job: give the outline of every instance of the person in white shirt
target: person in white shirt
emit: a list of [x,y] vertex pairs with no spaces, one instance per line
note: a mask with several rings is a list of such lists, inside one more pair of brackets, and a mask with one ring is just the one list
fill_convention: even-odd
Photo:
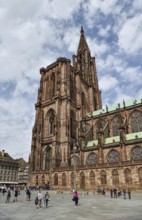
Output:
[[42,192],[39,190],[38,197],[38,202],[40,209],[41,207],[43,196]]

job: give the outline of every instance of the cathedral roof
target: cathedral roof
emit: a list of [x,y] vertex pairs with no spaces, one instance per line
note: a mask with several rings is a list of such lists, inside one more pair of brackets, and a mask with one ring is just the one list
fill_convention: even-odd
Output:
[[137,100],[125,102],[123,100],[123,103],[118,103],[118,105],[114,105],[109,107],[107,105],[106,108],[100,109],[88,114],[87,114],[86,118],[89,118],[93,116],[93,117],[98,116],[111,112],[115,112],[115,111],[129,107],[133,107],[137,105],[142,104],[142,99],[137,99]]

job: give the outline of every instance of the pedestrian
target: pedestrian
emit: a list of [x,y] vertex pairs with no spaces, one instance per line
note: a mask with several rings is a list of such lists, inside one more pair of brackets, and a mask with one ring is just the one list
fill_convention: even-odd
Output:
[[126,199],[126,189],[123,189],[123,198]]
[[9,187],[7,191],[7,195],[6,202],[4,203],[9,203],[10,202],[11,192]]
[[17,202],[18,200],[17,201],[18,195],[18,190],[19,189],[15,188],[15,193],[14,194],[15,200],[14,198],[13,202]]
[[78,205],[78,202],[79,196],[77,192],[78,191],[75,191],[74,196],[75,205]]
[[128,195],[128,198],[131,199],[131,191],[129,187],[127,191]]
[[113,197],[113,189],[111,187],[110,191],[110,195],[112,199]]
[[105,197],[106,191],[105,193],[105,188],[103,188],[102,192],[102,196],[103,194]]
[[26,188],[27,200],[30,201],[31,195],[30,189],[28,188]]
[[35,205],[37,209],[38,207],[37,208],[38,203],[38,195],[35,199]]
[[50,196],[48,192],[46,192],[45,197],[45,206],[48,207],[48,203],[50,199]]
[[38,197],[38,202],[40,209],[41,207],[43,197],[43,195],[41,191],[42,190],[39,190]]

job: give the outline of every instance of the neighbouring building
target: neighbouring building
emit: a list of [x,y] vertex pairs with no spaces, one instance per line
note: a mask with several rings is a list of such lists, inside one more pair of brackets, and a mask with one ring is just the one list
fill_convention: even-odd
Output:
[[1,151],[0,152],[0,185],[9,184],[17,184],[18,182],[18,176],[19,164],[7,153],[3,150]]
[[27,185],[28,179],[28,170],[29,166],[27,162],[22,158],[19,158],[14,161],[17,161],[19,163],[19,167],[18,178],[18,184],[23,185]]
[[100,186],[109,187],[119,186],[122,187],[133,187],[140,188],[142,185],[142,99],[120,103],[111,107],[102,108],[102,103],[101,92],[99,89],[96,67],[95,57],[91,57],[90,50],[86,41],[83,28],[81,28],[81,34],[76,56],[73,54],[73,66],[68,58],[60,57],[53,63],[45,68],[43,66],[40,70],[41,77],[37,101],[35,105],[36,112],[35,121],[32,133],[32,141],[31,152],[29,162],[29,184],[45,185],[48,181],[53,188],[73,188],[75,183],[78,189],[93,189]]
[[28,181],[28,176],[29,172],[28,174],[29,168],[29,166],[27,162],[25,165],[19,168],[18,177],[18,184],[23,185],[27,185]]

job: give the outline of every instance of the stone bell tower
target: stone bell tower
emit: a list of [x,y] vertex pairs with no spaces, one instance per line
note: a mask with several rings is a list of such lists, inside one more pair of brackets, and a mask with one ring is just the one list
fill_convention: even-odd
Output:
[[52,174],[62,168],[69,169],[71,162],[71,157],[73,150],[72,148],[73,144],[79,136],[79,127],[80,122],[85,115],[90,112],[102,108],[101,92],[98,86],[98,82],[96,70],[95,58],[92,57],[85,37],[83,28],[81,26],[81,34],[77,54],[73,56],[73,66],[71,65],[71,61],[68,59],[60,56],[55,62],[46,67],[42,67],[40,70],[41,78],[38,93],[37,103],[35,105],[36,113],[32,136],[32,143],[30,159],[30,182],[39,184],[43,183],[45,177],[45,182],[52,181]]

